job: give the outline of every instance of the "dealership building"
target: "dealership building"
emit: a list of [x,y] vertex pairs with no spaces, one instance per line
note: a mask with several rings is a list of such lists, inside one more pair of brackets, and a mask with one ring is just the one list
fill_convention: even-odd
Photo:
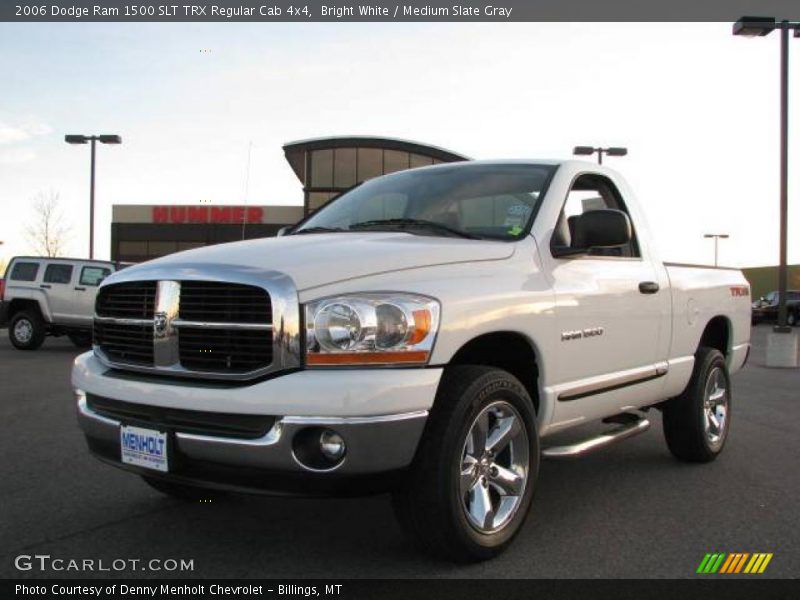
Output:
[[246,206],[201,204],[193,205],[114,205],[112,209],[111,240],[111,260],[124,262],[140,262],[179,251],[219,243],[272,236],[283,226],[293,225],[340,193],[367,179],[397,171],[440,163],[464,161],[467,157],[433,146],[397,139],[373,137],[331,137],[287,143],[283,148],[286,159],[302,186],[302,204],[278,206],[250,205]]

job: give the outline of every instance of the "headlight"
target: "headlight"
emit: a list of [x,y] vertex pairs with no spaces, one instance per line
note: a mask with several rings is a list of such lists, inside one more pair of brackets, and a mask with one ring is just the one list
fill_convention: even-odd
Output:
[[306,362],[308,366],[410,364],[425,364],[429,359],[439,322],[439,303],[434,299],[417,295],[394,293],[366,293],[326,298],[305,305],[306,339]]

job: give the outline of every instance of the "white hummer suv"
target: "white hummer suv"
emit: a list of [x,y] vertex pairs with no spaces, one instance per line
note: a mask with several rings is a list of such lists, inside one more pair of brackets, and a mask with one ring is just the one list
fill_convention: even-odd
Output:
[[67,336],[77,346],[82,348],[91,347],[95,295],[101,282],[117,268],[112,262],[80,259],[20,256],[12,259],[8,266],[0,299],[0,327],[8,327],[8,333],[11,343],[20,350],[34,350],[39,348],[47,336]]
[[[391,491],[400,522],[428,550],[458,560],[482,560],[497,554],[511,542],[528,513],[535,490],[540,457],[575,457],[648,429],[647,409],[661,409],[668,448],[680,460],[709,462],[721,453],[731,426],[731,374],[743,366],[749,353],[750,314],[749,285],[738,270],[662,264],[634,196],[618,173],[601,166],[573,161],[479,161],[414,169],[370,180],[340,196],[282,237],[227,244],[179,253],[127,269],[104,280],[96,302],[94,349],[76,359],[72,377],[80,422],[92,453],[105,462],[141,475],[147,483],[168,494],[192,498],[216,490],[343,494]],[[551,434],[603,419],[611,429],[565,445],[550,443]]]

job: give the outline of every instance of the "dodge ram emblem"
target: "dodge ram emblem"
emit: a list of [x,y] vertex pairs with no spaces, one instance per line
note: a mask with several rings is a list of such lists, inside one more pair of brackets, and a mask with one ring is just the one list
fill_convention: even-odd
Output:
[[167,332],[168,326],[168,318],[166,313],[162,312],[157,312],[154,317],[154,332],[155,336],[160,338],[165,336]]

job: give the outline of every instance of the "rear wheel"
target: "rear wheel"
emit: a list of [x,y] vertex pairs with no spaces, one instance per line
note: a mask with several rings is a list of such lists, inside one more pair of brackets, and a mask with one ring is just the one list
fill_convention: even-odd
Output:
[[34,350],[39,348],[44,341],[46,332],[44,324],[39,315],[31,311],[21,311],[14,314],[9,322],[8,333],[10,341],[17,349],[24,350]]
[[796,311],[791,311],[787,313],[787,325],[793,327],[797,325],[798,320]]
[[526,390],[518,380],[505,371],[479,366],[454,366],[446,370],[427,426],[408,479],[393,498],[397,516],[407,533],[426,550],[446,559],[465,562],[490,559],[503,551],[522,527],[533,497],[539,467],[539,448],[533,404]]
[[195,502],[208,501],[222,497],[225,493],[215,490],[209,490],[204,488],[177,483],[150,476],[142,475],[144,482],[154,489],[164,494],[183,501],[190,502]]
[[673,455],[680,460],[695,462],[711,462],[721,453],[729,433],[731,404],[730,381],[724,357],[718,350],[702,346],[696,353],[694,370],[688,386],[681,395],[667,402],[663,411],[663,428],[668,447]]

